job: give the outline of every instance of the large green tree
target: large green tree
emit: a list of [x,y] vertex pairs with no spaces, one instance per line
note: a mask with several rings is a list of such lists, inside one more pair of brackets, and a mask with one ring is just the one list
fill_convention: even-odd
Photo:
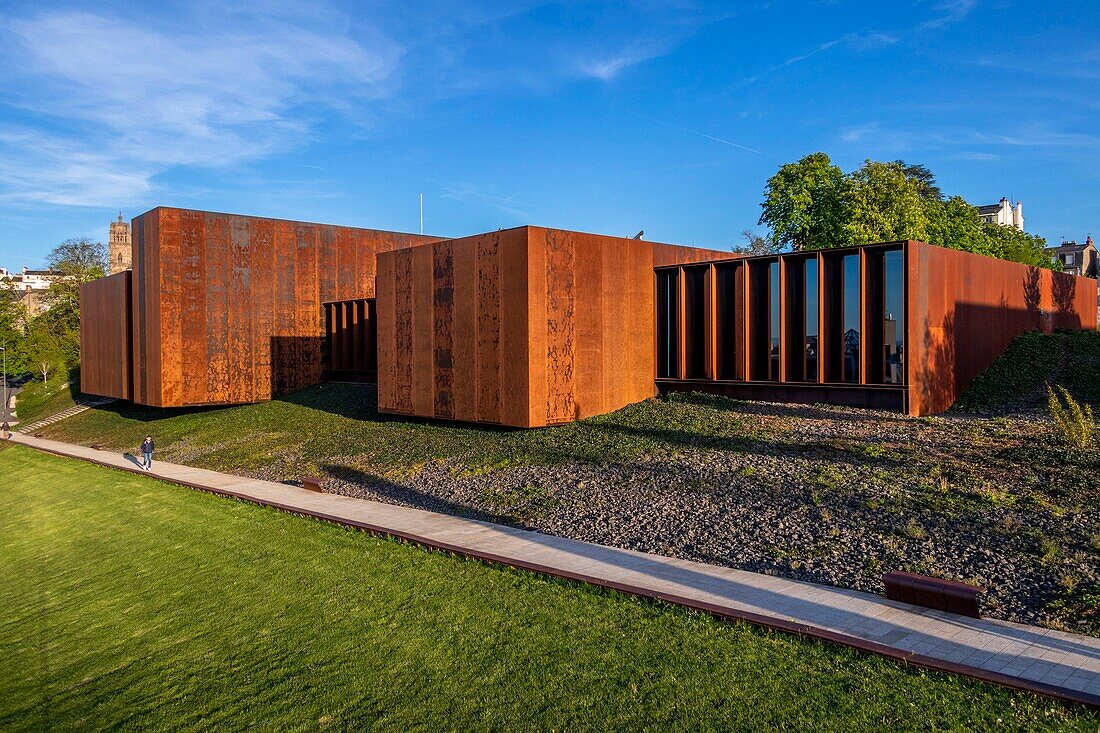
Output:
[[16,375],[24,373],[27,368],[27,363],[23,344],[26,319],[25,309],[13,284],[9,283],[0,284],[0,345],[6,349],[6,363],[8,375]]
[[49,379],[51,375],[64,371],[69,361],[63,341],[63,336],[55,332],[51,326],[40,318],[36,318],[29,322],[26,335],[23,344],[23,349],[30,367],[41,376],[44,384],[49,388]]
[[947,247],[1059,270],[1060,266],[1044,253],[1045,240],[1010,227],[982,222],[975,208],[958,196],[945,197],[929,168],[899,160],[890,162],[866,161],[856,170],[846,174],[823,153],[813,153],[794,163],[783,165],[767,183],[759,222],[772,228],[772,241],[796,250],[821,249],[906,239],[921,240]]
[[784,165],[768,180],[760,223],[769,226],[772,231],[772,239],[781,246],[788,246],[796,250],[827,248],[841,246],[844,241],[845,210],[849,184],[841,169],[832,163],[826,153],[813,153],[796,162]]
[[925,240],[928,235],[928,204],[924,186],[918,179],[907,174],[904,164],[898,162],[886,163],[866,161],[864,165],[847,177],[846,198],[840,205],[844,213],[843,245],[851,245],[907,239]]
[[53,249],[47,257],[48,268],[57,273],[45,296],[51,322],[57,327],[69,332],[79,332],[79,292],[81,284],[103,277],[107,270],[107,251],[103,243],[87,238],[75,238],[66,240]]

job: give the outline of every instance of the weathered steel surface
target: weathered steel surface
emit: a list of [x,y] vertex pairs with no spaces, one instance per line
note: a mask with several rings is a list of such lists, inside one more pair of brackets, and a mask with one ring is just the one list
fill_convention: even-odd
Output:
[[[654,265],[712,259],[724,253],[535,227],[521,227],[379,256],[379,409],[386,412],[528,427],[556,424],[609,411],[654,395]],[[427,293],[424,299],[402,296],[403,283]],[[423,395],[432,401],[405,400],[404,395]],[[394,272],[393,288],[380,280]]]
[[[438,240],[433,237],[160,207],[135,218],[133,225],[134,251],[133,330],[134,358],[134,401],[144,404],[166,406],[255,402],[320,381],[324,317],[321,302],[375,297],[376,254]],[[362,350],[366,343],[348,347]]]
[[[917,416],[944,412],[979,373],[1004,351],[1014,337],[1028,330],[1095,329],[1097,322],[1097,281],[911,241],[832,250],[817,254],[822,287],[819,308],[820,330],[817,385],[788,379],[784,368],[780,382],[768,381],[761,365],[767,365],[752,340],[753,321],[766,320],[767,314],[752,309],[766,295],[766,278],[742,278],[749,285],[744,301],[735,301],[745,320],[745,328],[736,334],[736,345],[746,364],[754,365],[748,382],[739,378],[713,379],[713,363],[708,355],[706,372],[685,380],[686,327],[703,320],[708,344],[715,342],[713,303],[706,301],[702,308],[688,308],[681,287],[678,336],[679,378],[658,379],[661,390],[690,389],[718,392],[744,398],[804,402],[817,401],[903,410]],[[883,335],[876,331],[882,321],[883,268],[870,254],[900,249],[906,253],[906,385],[884,385]],[[844,384],[842,370],[843,303],[838,299],[841,258],[852,253],[860,255],[861,366],[858,383]],[[788,334],[796,328],[789,301],[781,309],[781,360],[795,346]],[[707,273],[706,293],[713,293],[717,269],[711,264]],[[783,271],[804,254],[780,255]],[[746,258],[751,270],[753,263],[766,263],[769,258]],[[690,268],[677,267],[681,284]],[[796,284],[800,281],[787,272],[782,281]],[[767,344],[762,335],[756,345]]]
[[973,380],[1001,353],[1015,336],[1027,331],[1062,329],[1095,329],[1097,324],[1097,281],[912,241],[908,245],[908,376],[910,388],[909,413],[917,416],[945,411]]
[[131,271],[123,271],[111,276],[80,285],[80,337],[82,361],[81,376],[81,390],[85,393],[130,400],[132,394],[131,305]]
[[322,366],[325,371],[344,373],[341,377],[350,378],[354,372],[358,381],[372,381],[368,378],[375,373],[377,366],[376,333],[377,322],[373,299],[355,299],[324,303],[326,346]]

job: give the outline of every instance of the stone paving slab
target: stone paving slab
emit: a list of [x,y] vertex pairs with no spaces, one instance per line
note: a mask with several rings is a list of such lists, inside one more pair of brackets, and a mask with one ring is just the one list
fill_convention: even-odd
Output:
[[[290,485],[224,474],[155,460],[153,477],[405,539],[477,558],[582,581],[704,610],[714,614],[839,643],[917,665],[962,674],[1006,686],[1100,707],[1100,638],[991,619],[976,619],[894,602],[873,594],[762,575],[741,570],[610,547],[474,520],[333,494],[319,493]],[[16,434],[13,442],[131,472],[147,474],[125,455]]]

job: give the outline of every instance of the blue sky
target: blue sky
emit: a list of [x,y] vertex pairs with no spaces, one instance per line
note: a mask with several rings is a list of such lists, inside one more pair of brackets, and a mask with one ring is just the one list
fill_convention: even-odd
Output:
[[926,163],[946,190],[978,204],[1009,196],[1023,201],[1027,228],[1054,241],[1100,232],[1100,4],[1088,2],[736,2],[708,4],[684,1],[669,3],[301,3],[216,3],[0,3],[0,265],[36,267],[52,246],[69,236],[107,237],[107,224],[120,208],[127,219],[159,204],[416,232],[419,194],[424,193],[426,232],[454,236],[529,223],[628,236],[645,229],[647,239],[722,248],[739,243],[742,230],[756,227],[764,183],[780,164],[822,149],[847,170],[868,158]]

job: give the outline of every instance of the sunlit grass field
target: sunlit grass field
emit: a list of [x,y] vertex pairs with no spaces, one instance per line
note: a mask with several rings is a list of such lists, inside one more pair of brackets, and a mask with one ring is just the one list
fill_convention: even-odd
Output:
[[0,730],[410,730],[981,730],[1096,730],[1100,719],[1091,713],[952,676],[915,670],[850,650],[714,620],[704,615],[532,574],[494,567],[116,471],[7,444],[0,449],[0,470],[7,478],[0,493]]

